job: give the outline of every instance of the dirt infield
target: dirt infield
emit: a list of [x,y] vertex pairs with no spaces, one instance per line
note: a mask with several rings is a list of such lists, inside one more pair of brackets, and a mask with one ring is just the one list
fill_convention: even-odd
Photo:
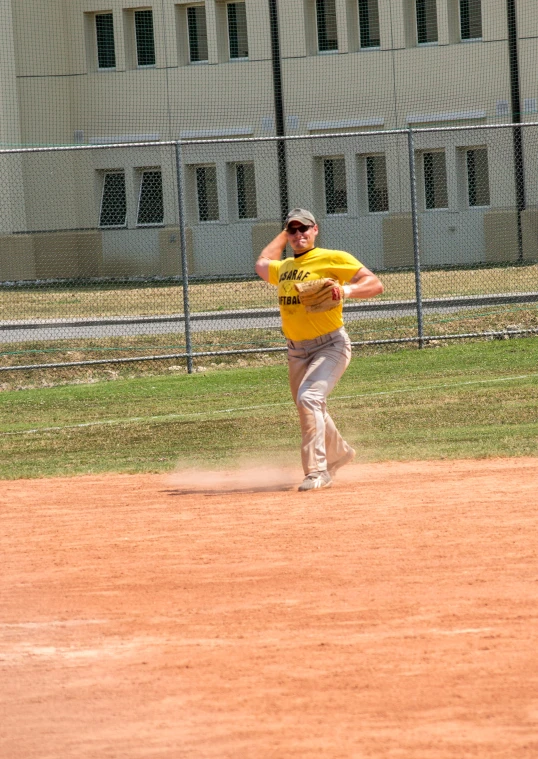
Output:
[[303,494],[289,489],[289,473],[269,477],[254,487],[248,473],[230,473],[223,477],[118,476],[0,482],[0,683],[0,756],[4,759],[267,759],[375,757],[381,759],[488,759],[538,756],[538,458],[457,462],[368,464],[348,467],[331,490]]

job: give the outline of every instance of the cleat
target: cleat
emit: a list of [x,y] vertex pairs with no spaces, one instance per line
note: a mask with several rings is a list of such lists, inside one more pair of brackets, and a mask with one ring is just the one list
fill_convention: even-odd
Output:
[[350,448],[351,449],[338,460],[332,464],[328,466],[328,471],[330,476],[334,477],[337,471],[342,467],[347,464],[352,462],[355,457],[356,453],[354,449]]
[[329,472],[325,470],[326,471],[313,472],[308,474],[298,489],[300,491],[305,491],[331,487],[332,485],[332,480]]

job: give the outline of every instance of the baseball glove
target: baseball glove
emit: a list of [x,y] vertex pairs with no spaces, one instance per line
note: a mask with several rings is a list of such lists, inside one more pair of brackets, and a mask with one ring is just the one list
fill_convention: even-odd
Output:
[[295,289],[298,291],[301,304],[305,306],[306,311],[312,313],[319,313],[333,309],[340,305],[344,298],[344,291],[342,286],[336,281],[330,278],[322,278],[317,280],[311,280],[295,284]]

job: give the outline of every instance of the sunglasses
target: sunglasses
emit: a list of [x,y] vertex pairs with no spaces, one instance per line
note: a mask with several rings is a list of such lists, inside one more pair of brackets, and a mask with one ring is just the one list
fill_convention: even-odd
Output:
[[287,233],[291,235],[295,234],[297,232],[301,232],[299,233],[304,234],[308,229],[312,228],[313,225],[307,225],[301,224],[299,225],[291,227],[289,225],[286,229]]

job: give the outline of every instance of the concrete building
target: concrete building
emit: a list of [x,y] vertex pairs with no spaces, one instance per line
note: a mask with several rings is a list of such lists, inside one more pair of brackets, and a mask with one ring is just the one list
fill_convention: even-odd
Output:
[[[424,264],[442,265],[538,258],[538,199],[536,127],[523,128],[519,150],[514,128],[473,130],[473,126],[537,121],[538,16],[533,0],[404,0],[281,0],[278,4],[281,91],[276,97],[270,0],[225,1],[162,0],[137,6],[121,0],[7,0],[0,4],[4,43],[0,52],[0,142],[4,146],[81,146],[76,150],[1,153],[0,160],[0,280],[126,276],[173,276],[181,274],[178,190],[175,148],[162,141],[197,140],[182,147],[185,234],[190,272],[199,275],[248,275],[259,249],[280,227],[282,188],[276,142],[251,139],[278,136],[279,117],[286,136],[297,138],[286,143],[287,202],[313,208],[331,245],[352,251],[375,269],[409,265],[413,257],[407,134],[379,134],[385,130],[454,126],[470,128],[451,132],[418,132],[414,138],[422,254]],[[516,7],[516,35],[508,23],[511,4]],[[147,143],[142,148],[120,147],[134,142]]]

